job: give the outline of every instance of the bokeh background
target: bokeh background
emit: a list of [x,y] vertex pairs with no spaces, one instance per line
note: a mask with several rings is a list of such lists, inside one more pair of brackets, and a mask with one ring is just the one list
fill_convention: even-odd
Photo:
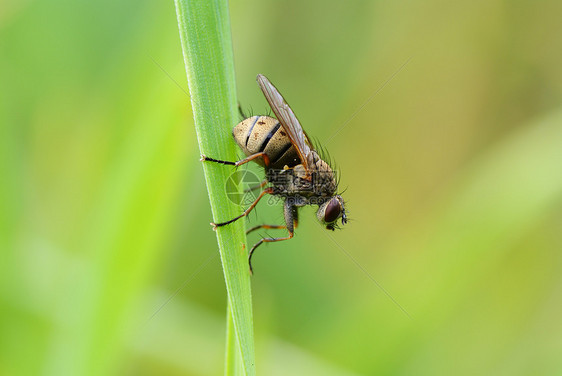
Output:
[[[268,108],[254,80],[257,73],[265,73],[287,98],[309,134],[329,150],[340,171],[351,220],[342,231],[328,233],[316,223],[314,208],[305,208],[294,240],[261,248],[254,259],[253,295],[258,375],[562,375],[562,159],[562,3],[556,0],[534,1],[285,1],[241,0],[230,3],[239,100],[245,108],[263,114]],[[4,0],[0,8],[0,142],[1,147],[0,375],[215,375],[223,373],[226,300],[224,283],[195,137],[173,1],[96,1],[98,2]],[[261,204],[249,223],[282,221],[281,208]]]

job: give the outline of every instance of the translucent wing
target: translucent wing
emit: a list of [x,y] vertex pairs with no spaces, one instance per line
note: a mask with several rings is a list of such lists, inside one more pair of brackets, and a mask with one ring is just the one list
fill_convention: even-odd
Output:
[[274,113],[281,124],[286,131],[291,142],[295,147],[298,153],[302,163],[306,170],[309,171],[309,164],[308,155],[312,149],[311,144],[307,136],[294,113],[277,89],[275,87],[264,75],[258,74],[257,81],[269,104]]

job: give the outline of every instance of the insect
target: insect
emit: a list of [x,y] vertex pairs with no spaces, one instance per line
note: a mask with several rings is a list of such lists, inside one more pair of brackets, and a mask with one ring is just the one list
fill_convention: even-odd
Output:
[[317,218],[328,230],[335,230],[339,218],[344,225],[348,222],[343,198],[337,192],[337,179],[331,167],[319,156],[294,113],[277,89],[264,75],[258,74],[257,79],[258,84],[276,117],[262,116],[255,116],[245,119],[233,128],[233,135],[236,142],[246,155],[244,159],[234,162],[215,159],[202,155],[201,161],[205,161],[237,166],[254,161],[265,168],[265,180],[258,186],[251,189],[264,188],[253,203],[239,216],[221,223],[210,223],[215,230],[248,215],[261,199],[267,194],[278,196],[284,199],[284,215],[285,225],[261,225],[251,228],[248,232],[260,229],[287,229],[288,235],[284,237],[264,237],[250,249],[248,256],[249,268],[252,273],[251,259],[255,251],[262,243],[288,240],[292,238],[298,223],[298,208],[307,205],[318,205]]

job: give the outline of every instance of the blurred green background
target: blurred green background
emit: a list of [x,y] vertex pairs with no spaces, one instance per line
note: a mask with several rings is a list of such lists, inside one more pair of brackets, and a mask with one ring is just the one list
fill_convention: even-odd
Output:
[[[264,246],[254,257],[253,295],[258,375],[547,375],[562,374],[562,76],[561,1],[386,2],[378,1],[242,1],[230,4],[239,101],[258,114],[268,110],[254,79],[257,73],[265,73],[288,99],[308,133],[328,148],[340,171],[351,220],[344,230],[329,234],[316,223],[313,207],[303,209],[296,237],[289,242]],[[225,289],[195,137],[188,96],[177,85],[187,88],[173,2],[146,1],[94,2],[5,0],[0,7],[0,164],[3,178],[0,197],[0,375],[214,375],[223,373],[225,338]],[[249,223],[281,222],[281,208],[262,203]],[[351,116],[374,92],[378,92],[355,117]]]

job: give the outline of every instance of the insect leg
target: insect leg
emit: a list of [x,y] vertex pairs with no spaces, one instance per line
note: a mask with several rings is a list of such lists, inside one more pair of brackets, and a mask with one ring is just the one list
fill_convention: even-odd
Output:
[[254,202],[240,215],[228,221],[220,223],[214,224],[216,223],[211,223],[211,227],[212,225],[214,230],[216,230],[218,226],[219,227],[230,224],[231,223],[243,217],[247,216],[265,194],[272,194],[273,192],[273,188],[268,188],[261,192],[260,194]]
[[259,185],[253,186],[248,188],[243,191],[246,193],[247,193],[260,188],[263,188],[268,182],[267,180],[263,180]]
[[257,243],[253,246],[249,253],[248,257],[249,269],[251,274],[253,274],[253,270],[251,262],[251,259],[255,250],[263,243],[280,241],[287,240],[291,239],[294,235],[295,216],[293,215],[297,212],[297,208],[293,204],[286,200],[284,206],[284,215],[286,226],[281,227],[286,227],[289,233],[287,237],[269,238],[263,238]]
[[298,224],[298,207],[296,206],[292,206],[291,209],[292,210],[293,222],[294,228],[297,228]]
[[263,225],[258,225],[247,230],[246,233],[247,234],[248,234],[254,231],[262,228],[269,229],[285,229],[288,227],[285,225],[273,225],[261,224]]
[[229,161],[219,160],[205,156],[206,155],[201,155],[201,161],[206,161],[224,164],[227,165],[239,166],[249,162],[257,158],[263,158],[263,159],[265,166],[269,166],[270,162],[270,160],[268,156],[265,152],[260,152],[251,155],[241,160],[235,162]]

